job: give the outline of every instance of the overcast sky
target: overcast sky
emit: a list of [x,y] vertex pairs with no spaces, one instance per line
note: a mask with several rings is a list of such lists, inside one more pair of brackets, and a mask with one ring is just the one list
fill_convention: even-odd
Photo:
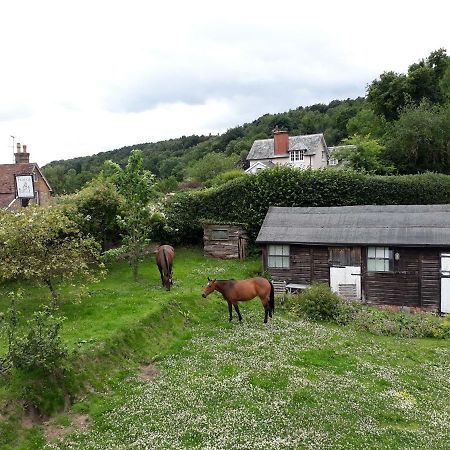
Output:
[[268,113],[280,112],[315,103],[364,95],[367,84],[387,69],[405,73],[409,64],[427,56],[432,51],[444,46],[450,53],[449,3],[445,1],[312,1],[177,1],[91,0],[27,1],[15,0],[1,3],[0,12],[0,164],[13,162],[12,140],[27,144],[32,160],[42,166],[53,160],[88,155],[129,145],[178,137],[182,135],[218,133]]

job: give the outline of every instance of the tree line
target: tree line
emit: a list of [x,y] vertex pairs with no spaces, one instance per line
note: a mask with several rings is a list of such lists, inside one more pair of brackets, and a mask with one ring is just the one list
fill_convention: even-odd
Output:
[[383,73],[367,86],[367,95],[363,98],[336,100],[329,103],[296,108],[280,114],[265,114],[252,122],[231,128],[221,135],[198,136],[194,135],[153,143],[145,143],[97,154],[93,156],[53,162],[44,167],[44,172],[57,194],[75,192],[101,172],[105,160],[112,160],[124,169],[131,150],[142,149],[144,169],[152,171],[156,178],[156,188],[163,192],[174,191],[181,187],[192,187],[217,185],[239,175],[246,166],[246,157],[255,139],[271,138],[272,130],[277,126],[288,131],[290,135],[323,133],[328,145],[355,144],[354,151],[344,150],[340,157],[346,159],[351,167],[365,172],[379,174],[410,174],[430,171],[450,174],[450,58],[444,48],[431,52],[428,57],[410,65],[406,74],[389,71]]

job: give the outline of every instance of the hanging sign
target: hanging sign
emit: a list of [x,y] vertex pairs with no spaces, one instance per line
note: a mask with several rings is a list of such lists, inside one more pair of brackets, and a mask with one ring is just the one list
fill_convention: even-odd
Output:
[[34,198],[34,190],[33,175],[16,175],[16,179],[17,197],[20,198]]

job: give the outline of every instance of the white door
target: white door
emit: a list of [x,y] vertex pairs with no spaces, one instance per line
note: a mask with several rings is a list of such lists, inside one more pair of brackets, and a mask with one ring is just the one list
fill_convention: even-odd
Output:
[[450,313],[450,254],[441,254],[441,312],[446,313]]
[[330,287],[332,291],[346,298],[353,299],[361,299],[361,268],[358,266],[345,266],[343,267],[330,267]]

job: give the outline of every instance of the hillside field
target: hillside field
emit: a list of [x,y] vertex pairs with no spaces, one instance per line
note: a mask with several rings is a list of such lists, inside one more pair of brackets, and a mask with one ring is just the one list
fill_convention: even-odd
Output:
[[[128,264],[114,264],[104,281],[89,287],[90,295],[74,301],[70,287],[63,291],[63,313],[67,317],[63,329],[64,342],[78,353],[72,357],[76,375],[71,386],[75,400],[72,407],[42,423],[17,431],[24,423],[19,414],[8,422],[0,417],[0,449],[184,449],[188,448],[229,449],[349,449],[354,448],[401,449],[446,449],[450,440],[450,342],[442,340],[388,338],[357,332],[352,329],[302,320],[290,313],[289,304],[277,307],[274,319],[267,325],[263,325],[263,311],[258,300],[242,304],[243,323],[228,323],[226,303],[216,294],[201,299],[201,288],[208,276],[220,278],[246,278],[260,271],[260,259],[250,259],[244,262],[214,260],[203,257],[199,249],[177,249],[174,270],[175,286],[171,292],[163,291],[154,261],[146,261],[142,266],[140,282],[133,284]],[[21,306],[25,318],[44,300],[45,291],[26,289]],[[15,394],[17,386],[7,386],[0,378],[0,408],[4,408]],[[86,425],[76,431],[79,416],[84,416]],[[1,336],[0,352],[4,351],[5,339]],[[0,304],[0,311],[6,311],[6,300]],[[58,400],[43,392],[49,402]]]

